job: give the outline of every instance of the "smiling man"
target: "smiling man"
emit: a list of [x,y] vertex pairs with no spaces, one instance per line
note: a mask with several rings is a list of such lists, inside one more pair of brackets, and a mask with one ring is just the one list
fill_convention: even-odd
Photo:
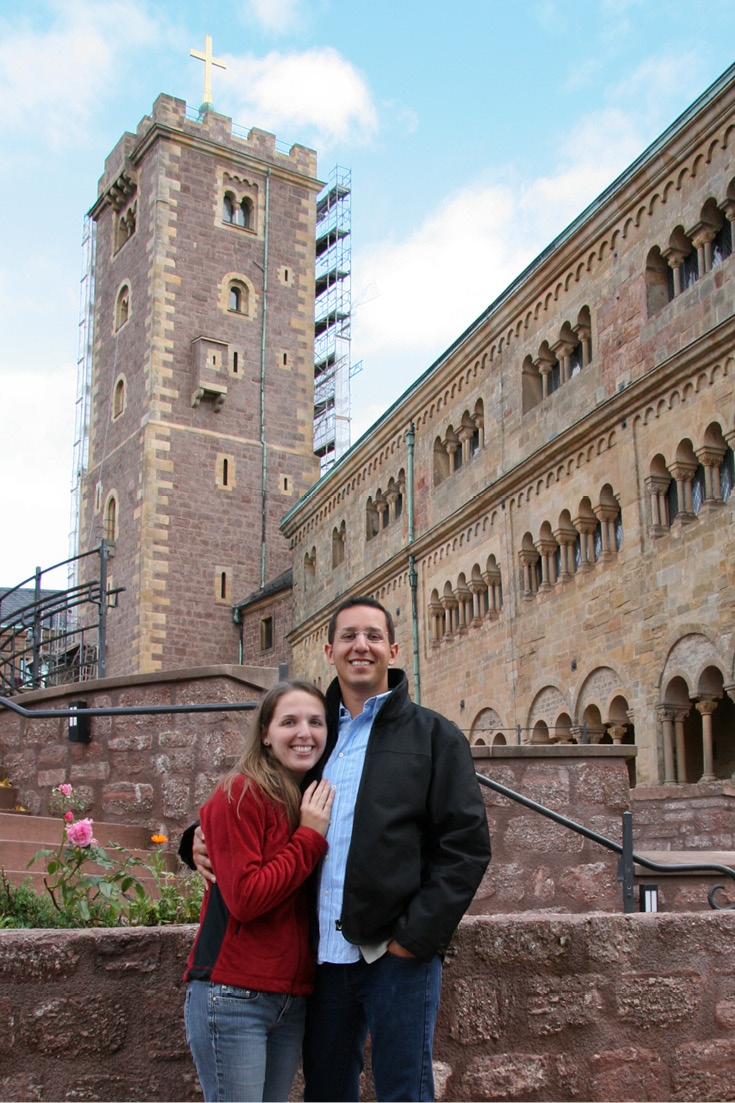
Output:
[[378,1100],[433,1100],[432,1043],[440,989],[442,956],[456,927],[470,903],[491,856],[485,811],[466,739],[445,717],[411,702],[405,672],[394,667],[398,649],[391,615],[372,597],[356,597],[341,604],[330,621],[325,655],[338,674],[327,692],[328,741],[321,762],[311,776],[326,776],[337,790],[328,835],[329,853],[319,872],[317,906],[319,929],[317,977],[308,1005],[304,1060],[307,1101],[358,1100],[365,1039],[370,1032],[373,1072]]

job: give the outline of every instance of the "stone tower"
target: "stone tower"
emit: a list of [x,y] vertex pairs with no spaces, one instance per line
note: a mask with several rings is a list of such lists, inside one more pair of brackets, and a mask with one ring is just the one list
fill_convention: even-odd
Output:
[[107,675],[119,675],[241,661],[231,603],[291,567],[289,548],[278,527],[282,515],[318,477],[319,465],[313,453],[313,369],[316,154],[301,145],[281,153],[272,135],[253,129],[243,138],[234,133],[231,120],[210,110],[190,118],[184,102],[162,94],[134,133],[125,133],[107,159],[90,217],[96,225],[93,346],[89,406],[88,458],[80,492],[79,551],[92,549],[104,535],[114,547],[109,569],[113,587],[126,588],[108,622]]

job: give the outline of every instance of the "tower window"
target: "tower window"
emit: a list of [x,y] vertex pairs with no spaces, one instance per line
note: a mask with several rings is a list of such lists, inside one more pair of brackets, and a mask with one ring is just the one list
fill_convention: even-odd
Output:
[[240,312],[241,310],[241,293],[239,288],[235,287],[231,287],[230,292],[229,309],[233,311]]
[[272,649],[274,645],[274,631],[273,616],[264,617],[260,622],[260,651],[264,652]]
[[109,497],[105,510],[104,519],[104,538],[110,543],[114,543],[117,537],[118,526],[117,509],[117,501],[114,494]]
[[234,350],[233,355],[233,370],[232,368],[234,374],[238,374],[239,368],[239,363],[238,352]]
[[118,293],[115,309],[115,316],[114,320],[115,332],[128,322],[130,312],[130,289],[128,284],[123,284]]
[[124,410],[125,404],[125,381],[123,377],[120,377],[115,384],[113,395],[113,403],[112,416],[114,420],[121,416]]

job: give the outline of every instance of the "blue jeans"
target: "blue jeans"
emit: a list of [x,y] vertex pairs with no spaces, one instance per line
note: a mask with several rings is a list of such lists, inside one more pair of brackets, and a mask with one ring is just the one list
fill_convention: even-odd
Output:
[[324,964],[317,966],[314,991],[308,1002],[304,1052],[305,1100],[326,1103],[359,1100],[359,1078],[364,1062],[363,1050],[368,1030],[371,1040],[372,1069],[378,1101],[433,1101],[432,1047],[441,983],[441,962],[438,956],[427,963],[386,953],[374,963]]
[[286,1101],[291,1088],[300,1053],[304,1029],[306,997],[279,993],[270,993],[203,981],[191,981],[188,985],[185,1003],[186,1037],[194,1059],[206,1103],[225,1103],[231,1101]]

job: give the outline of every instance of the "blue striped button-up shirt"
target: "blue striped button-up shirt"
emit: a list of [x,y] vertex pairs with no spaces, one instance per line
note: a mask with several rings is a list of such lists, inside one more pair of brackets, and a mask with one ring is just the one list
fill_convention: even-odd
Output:
[[319,888],[319,938],[318,959],[320,963],[348,963],[360,961],[360,948],[348,943],[336,925],[341,916],[346,865],[352,833],[355,806],[369,737],[375,716],[389,693],[385,693],[366,700],[362,713],[353,719],[343,705],[340,706],[338,739],[322,775],[335,787],[335,796],[327,838],[329,847],[321,868]]

